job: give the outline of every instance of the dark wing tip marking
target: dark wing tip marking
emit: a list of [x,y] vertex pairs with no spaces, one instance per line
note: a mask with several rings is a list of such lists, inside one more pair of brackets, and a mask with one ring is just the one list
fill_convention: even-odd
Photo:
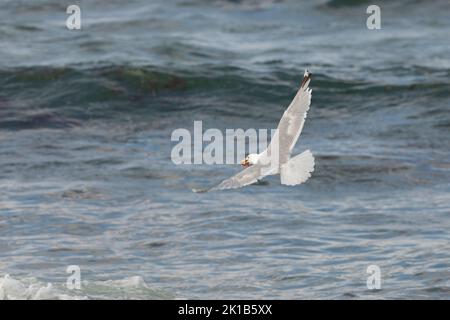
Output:
[[312,73],[311,73],[307,70],[305,70],[304,78],[303,79],[301,83],[301,88],[303,88],[306,82],[307,83],[312,77]]

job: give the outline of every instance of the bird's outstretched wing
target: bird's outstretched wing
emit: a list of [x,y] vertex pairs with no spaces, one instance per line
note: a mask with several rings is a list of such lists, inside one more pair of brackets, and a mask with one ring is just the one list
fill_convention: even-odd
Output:
[[259,165],[253,165],[238,173],[232,177],[227,179],[223,181],[218,185],[208,190],[208,191],[212,191],[238,188],[252,184],[270,173],[270,168]]
[[266,156],[270,157],[273,152],[278,154],[278,161],[279,165],[286,163],[289,159],[293,148],[299,137],[303,127],[311,101],[311,94],[312,90],[308,87],[310,82],[312,74],[305,70],[304,77],[297,93],[289,106],[284,113],[273,136],[270,144],[265,152]]

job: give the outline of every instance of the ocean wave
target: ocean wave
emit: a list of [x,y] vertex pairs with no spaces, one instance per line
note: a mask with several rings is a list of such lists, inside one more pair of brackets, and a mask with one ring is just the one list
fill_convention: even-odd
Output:
[[326,5],[333,8],[348,7],[358,6],[370,3],[370,1],[366,0],[330,0],[326,2]]
[[154,300],[159,299],[170,299],[174,297],[158,289],[151,288],[139,275],[118,280],[96,281],[83,281],[80,290],[69,290],[64,285],[48,283],[44,283],[34,278],[18,279],[14,278],[9,275],[4,275],[0,280],[0,300],[75,300],[98,299],[150,299]]
[[[141,116],[147,114],[178,118],[182,113],[203,112],[218,116],[224,115],[261,116],[261,106],[285,105],[295,92],[302,70],[289,70],[269,72],[259,72],[233,67],[202,66],[192,70],[182,70],[150,66],[105,65],[97,67],[80,66],[62,67],[39,67],[6,69],[0,70],[0,128],[12,130],[48,128],[69,128],[82,126],[86,119],[120,119],[124,114]],[[339,109],[343,107],[355,110],[373,109],[373,102],[379,102],[378,109],[409,101],[416,102],[426,98],[428,102],[438,99],[446,99],[450,96],[448,76],[449,72],[418,69],[411,71],[417,73],[415,77],[408,76],[402,84],[385,74],[401,73],[405,70],[393,70],[373,71],[371,80],[334,76],[319,72],[314,74],[314,102],[319,109]],[[448,109],[444,103],[432,109],[434,113]],[[269,111],[265,116],[274,117]],[[425,79],[431,74],[430,81]]]
[[[228,93],[233,92],[240,93],[245,92],[251,96],[261,92],[276,95],[280,88],[295,89],[295,83],[299,81],[303,70],[285,70],[270,72],[257,72],[235,67],[200,66],[193,70],[181,70],[150,66],[109,65],[97,67],[74,66],[70,67],[35,67],[6,69],[0,70],[0,84],[2,88],[0,99],[0,107],[4,107],[8,100],[8,93],[19,93],[19,97],[28,95],[26,91],[37,98],[45,95],[50,101],[68,99],[72,102],[95,101],[107,101],[111,99],[121,99],[131,101],[138,99],[140,95],[145,96],[153,96],[169,93],[185,92],[198,93],[204,91],[218,90]],[[343,92],[356,93],[389,91],[393,89],[397,92],[416,90],[435,90],[444,94],[448,92],[450,70],[433,70],[429,68],[416,67],[408,69],[394,67],[380,70],[370,70],[371,80],[363,79],[331,76],[323,73],[313,73],[315,87],[326,92]],[[390,79],[388,76],[397,73],[406,80],[399,83],[398,79]],[[408,70],[411,74],[405,75]]]

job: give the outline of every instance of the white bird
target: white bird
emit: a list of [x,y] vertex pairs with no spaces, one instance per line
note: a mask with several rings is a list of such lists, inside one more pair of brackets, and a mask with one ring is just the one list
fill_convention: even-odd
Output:
[[312,75],[306,69],[299,89],[293,100],[283,115],[274,134],[268,147],[264,151],[259,154],[251,154],[241,161],[241,165],[247,168],[234,176],[221,182],[219,185],[208,190],[211,191],[238,188],[246,186],[254,183],[266,176],[271,175],[280,174],[280,178],[281,184],[291,186],[300,184],[308,180],[314,170],[314,158],[309,149],[302,153],[291,158],[291,152],[302,131],[310,104],[312,91],[309,87]]

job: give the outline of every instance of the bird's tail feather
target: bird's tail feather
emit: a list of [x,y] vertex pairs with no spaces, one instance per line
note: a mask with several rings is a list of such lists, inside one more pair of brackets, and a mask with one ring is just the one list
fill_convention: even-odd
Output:
[[311,176],[311,174],[314,170],[314,164],[315,166],[314,158],[310,150],[307,150],[302,153],[292,158],[285,164],[281,167],[280,174],[281,184],[291,186],[300,184],[308,180]]

